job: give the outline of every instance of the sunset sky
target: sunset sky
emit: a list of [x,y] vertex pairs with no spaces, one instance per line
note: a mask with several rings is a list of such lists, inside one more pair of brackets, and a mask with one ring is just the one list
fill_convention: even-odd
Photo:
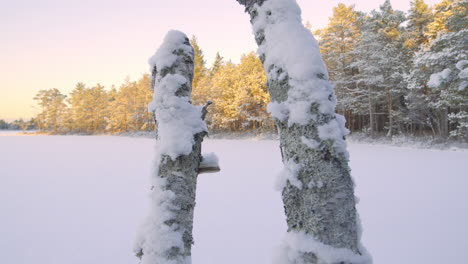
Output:
[[[1,34],[0,49],[0,119],[30,118],[38,112],[32,99],[39,90],[53,88],[57,88],[67,95],[72,90],[77,82],[83,82],[90,86],[100,83],[108,88],[113,84],[119,86],[127,76],[134,81],[148,70],[147,60],[156,50],[168,29],[178,29],[190,36],[196,35],[209,66],[218,50],[225,59],[238,62],[242,54],[256,50],[248,16],[235,0],[126,0],[0,0],[0,30]],[[368,11],[378,8],[385,0],[329,0],[325,1],[297,0],[303,11],[302,16],[304,21],[310,21],[314,29],[320,28],[326,25],[334,7],[340,2],[347,4],[355,4],[357,10]],[[408,11],[410,0],[392,0],[393,8]],[[440,0],[425,0],[431,5]]]

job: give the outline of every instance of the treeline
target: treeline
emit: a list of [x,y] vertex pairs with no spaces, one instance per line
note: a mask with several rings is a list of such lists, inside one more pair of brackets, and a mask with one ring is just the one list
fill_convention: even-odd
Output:
[[[468,61],[467,53],[468,27],[468,0],[444,0],[431,8],[422,0],[411,0],[411,8],[407,14],[392,8],[391,3],[387,0],[376,10],[368,14],[355,10],[354,6],[339,5],[334,8],[328,26],[315,32],[338,99],[337,111],[346,116],[348,128],[353,132],[364,132],[370,135],[384,135],[391,136],[396,134],[427,135],[443,138],[468,139]],[[152,97],[149,76],[145,75],[137,81],[127,81],[117,89],[113,87],[108,91],[101,86],[87,87],[80,82],[68,97],[56,89],[40,91],[35,98],[41,108],[41,113],[36,118],[39,129],[59,133],[115,133],[154,130],[153,114],[147,112],[147,105]],[[195,67],[192,98],[194,104],[203,105],[210,101],[215,102],[209,109],[207,121],[212,131],[226,132],[239,131],[274,131],[274,122],[265,109],[269,99],[264,71],[259,58],[252,53],[243,56],[238,64],[223,60],[219,52],[211,66],[206,65],[203,52],[194,36],[191,40],[195,50]]]
[[101,85],[97,85],[92,87],[88,87],[83,83],[78,83],[68,96],[63,94],[57,89],[40,90],[34,98],[41,110],[36,119],[38,129],[44,131],[49,131],[56,134],[70,133],[87,134],[108,132],[113,133],[137,131],[150,131],[154,129],[152,114],[147,112],[147,106],[152,98],[152,92],[150,88],[150,79],[148,75],[144,75],[137,81],[131,81],[127,79],[118,89],[114,86],[108,91]]
[[0,130],[24,130],[22,131],[28,130],[32,130],[36,129],[36,121],[33,119],[28,120],[30,121],[26,121],[22,119],[18,119],[11,122],[8,122],[2,119],[0,119]]
[[423,0],[412,0],[408,14],[393,9],[388,0],[378,9],[367,14],[355,10],[353,6],[340,4],[333,9],[333,14],[327,27],[316,32],[324,60],[328,67],[330,78],[335,85],[335,91],[338,98],[338,111],[346,116],[348,128],[352,131],[364,131],[372,135],[383,134],[390,136],[397,134],[423,135],[430,134],[435,137],[468,140],[468,62],[467,50],[468,46],[468,0],[442,0],[431,9]]
[[[152,99],[153,93],[150,86],[150,76],[145,74],[137,81],[128,80],[118,88],[113,87],[108,91],[101,85],[89,87],[82,83],[78,83],[68,96],[56,89],[41,90],[34,98],[41,109],[36,119],[38,129],[56,134],[76,133],[81,134],[106,133],[119,133],[154,130],[154,117],[147,109],[148,104]],[[198,44],[194,36],[191,41],[195,51],[195,68],[193,84],[192,102],[197,105],[204,105],[209,101],[215,102],[210,106],[207,121],[211,131],[223,132],[232,131],[274,131],[274,122],[266,112],[266,106],[269,101],[266,85],[266,80],[261,63],[257,56],[253,52],[243,56],[239,64],[224,61],[218,53],[211,68],[206,67],[203,53]]]

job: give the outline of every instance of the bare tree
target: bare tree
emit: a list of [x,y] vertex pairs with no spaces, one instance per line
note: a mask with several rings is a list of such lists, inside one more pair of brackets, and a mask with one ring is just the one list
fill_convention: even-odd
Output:
[[178,31],[170,31],[165,37],[164,42],[150,61],[152,72],[152,86],[154,90],[154,99],[149,108],[154,112],[158,131],[154,171],[152,177],[152,183],[151,194],[152,198],[151,209],[147,219],[138,235],[134,251],[143,264],[186,264],[191,263],[191,249],[193,242],[192,232],[197,178],[200,170],[207,171],[219,170],[216,165],[207,166],[203,161],[201,153],[201,145],[204,137],[207,133],[206,125],[203,120],[206,114],[207,104],[204,108],[191,105],[190,98],[194,68],[193,63],[194,56],[193,49],[186,35]]
[[336,99],[326,69],[320,56],[318,45],[309,30],[305,29],[301,21],[300,10],[295,0],[236,0],[243,5],[250,16],[259,50],[259,54],[267,75],[269,92],[272,102],[268,109],[275,119],[280,137],[280,147],[285,170],[278,186],[282,193],[288,229],[285,240],[284,253],[279,262],[283,264],[290,263],[370,263],[371,259],[360,244],[360,233],[359,222],[355,206],[354,186],[349,167],[345,139],[348,130],[344,128],[344,117],[335,114]]

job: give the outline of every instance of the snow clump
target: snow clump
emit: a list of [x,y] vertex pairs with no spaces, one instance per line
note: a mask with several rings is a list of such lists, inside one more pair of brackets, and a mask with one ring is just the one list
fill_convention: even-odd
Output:
[[286,186],[287,182],[299,189],[302,189],[302,182],[298,179],[298,175],[301,169],[302,169],[302,165],[294,162],[293,160],[289,160],[284,163],[284,167],[283,169],[279,174],[276,180],[275,185],[275,190],[280,191],[282,191]]
[[[155,112],[157,122],[158,134],[157,147],[162,155],[168,155],[174,160],[181,155],[187,155],[192,151],[192,147],[194,143],[194,135],[207,130],[206,124],[202,119],[202,106],[195,106],[191,104],[189,96],[179,96],[175,94],[185,85],[189,85],[187,78],[179,74],[174,74],[168,74],[161,78],[155,80],[155,89],[153,99],[148,108],[150,112]],[[180,56],[174,53],[181,51],[188,55],[193,57],[193,49],[187,42],[187,38],[185,34],[179,31],[172,30],[168,32],[162,44],[154,56],[150,58],[149,62],[152,68],[156,67],[160,71],[166,68],[174,66]]]
[[[287,99],[281,102],[272,100],[267,109],[271,115],[281,121],[286,121],[289,126],[296,124],[306,125],[311,121],[317,121],[320,115],[327,115],[335,117],[321,129],[331,133],[320,133],[320,140],[333,140],[338,152],[346,154],[346,144],[343,137],[348,133],[342,127],[341,123],[342,116],[335,114],[336,99],[333,88],[328,79],[328,73],[320,54],[319,45],[310,31],[302,25],[301,11],[295,0],[270,0],[265,2],[260,6],[254,5],[258,15],[253,19],[253,30],[257,37],[261,34],[265,38],[258,48],[258,54],[264,59],[263,66],[268,75],[268,81],[283,81],[286,77],[290,88],[287,93]],[[318,109],[318,114],[311,114],[314,109]],[[332,128],[337,130],[332,131],[326,128]]]
[[303,263],[301,260],[302,256],[307,253],[313,253],[318,259],[318,263],[323,264],[347,263],[360,264],[372,264],[372,257],[364,250],[361,255],[357,254],[346,248],[336,248],[325,244],[317,240],[312,236],[301,231],[291,231],[286,234],[284,238],[278,254],[275,260],[275,264],[296,263]]
[[451,72],[453,72],[449,69],[444,69],[443,71],[436,73],[432,74],[427,84],[429,88],[438,88],[442,83],[444,81],[449,77]]

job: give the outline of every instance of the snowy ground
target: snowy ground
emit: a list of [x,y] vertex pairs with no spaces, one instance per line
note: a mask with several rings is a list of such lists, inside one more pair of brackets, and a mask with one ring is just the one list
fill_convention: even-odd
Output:
[[[153,149],[153,139],[103,136],[16,136],[10,135],[0,137],[0,264],[138,264],[131,250],[137,226],[147,212],[149,172]],[[358,207],[364,227],[363,242],[373,255],[375,264],[456,263],[467,263],[468,259],[468,172],[468,150],[449,151],[429,150],[352,143],[350,147],[352,172],[357,185],[356,194],[362,199]],[[280,158],[277,141],[231,140],[206,140],[204,147],[205,152],[216,151],[220,158],[222,173],[200,175],[195,220],[195,244],[193,254],[193,264],[269,264],[285,229],[280,194],[273,190],[275,175],[280,169]]]

